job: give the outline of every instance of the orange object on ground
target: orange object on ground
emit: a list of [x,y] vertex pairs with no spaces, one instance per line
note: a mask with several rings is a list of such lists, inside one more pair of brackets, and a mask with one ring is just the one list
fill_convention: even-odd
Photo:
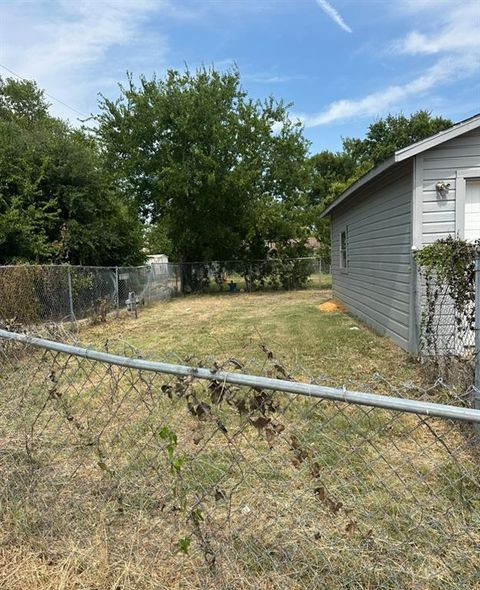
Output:
[[344,305],[340,302],[336,300],[333,299],[319,305],[319,307],[320,311],[329,313],[334,312],[346,312],[346,309]]

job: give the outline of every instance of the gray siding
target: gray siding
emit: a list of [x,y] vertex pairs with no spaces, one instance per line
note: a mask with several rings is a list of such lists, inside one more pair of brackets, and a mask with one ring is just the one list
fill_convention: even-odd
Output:
[[[381,333],[390,337],[403,348],[409,349],[409,337],[411,286],[411,233],[413,168],[411,162],[406,162],[388,175],[377,180],[332,213],[332,268],[334,297],[343,302],[350,312]],[[348,271],[340,270],[340,234],[346,226],[348,234]]]
[[[466,173],[471,174],[478,174],[480,178],[480,130],[477,129],[444,143],[417,156],[417,173],[420,177],[417,184],[421,189],[417,196],[421,201],[421,227],[416,245],[419,247],[458,232],[462,234],[463,203],[457,200],[457,191],[460,195],[460,183],[464,182],[462,175]],[[450,190],[446,198],[438,195],[435,186],[439,181],[446,181],[450,183]]]

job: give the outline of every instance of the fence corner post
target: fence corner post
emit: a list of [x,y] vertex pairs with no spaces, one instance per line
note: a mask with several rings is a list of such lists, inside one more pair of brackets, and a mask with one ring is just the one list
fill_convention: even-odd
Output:
[[[478,410],[480,410],[480,248],[475,249],[475,373],[473,393],[473,407]],[[480,436],[480,424],[475,424],[475,432]]]

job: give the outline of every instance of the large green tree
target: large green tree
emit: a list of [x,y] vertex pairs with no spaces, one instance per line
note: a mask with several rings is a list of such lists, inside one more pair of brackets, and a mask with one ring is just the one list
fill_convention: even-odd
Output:
[[280,249],[297,244],[303,246],[306,233],[305,206],[305,190],[309,181],[307,158],[308,142],[303,138],[301,127],[288,119],[287,106],[270,99],[262,102],[249,99],[241,87],[238,71],[218,72],[213,69],[202,69],[194,73],[171,71],[163,78],[141,79],[137,87],[131,77],[116,101],[101,99],[97,131],[112,171],[126,195],[134,199],[144,218],[153,224],[160,222],[161,234],[171,244],[174,256],[183,261],[224,260],[234,258],[263,258],[270,242]]
[[75,264],[95,264],[102,265],[137,263],[143,259],[141,226],[131,208],[120,198],[103,164],[103,159],[94,139],[81,130],[73,130],[64,122],[49,115],[47,103],[42,92],[33,82],[0,79],[0,263],[31,262],[69,262]]

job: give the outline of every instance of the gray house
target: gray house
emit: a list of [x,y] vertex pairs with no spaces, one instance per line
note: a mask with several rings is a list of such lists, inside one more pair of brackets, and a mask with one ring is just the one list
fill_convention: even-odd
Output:
[[323,216],[331,215],[332,269],[333,294],[350,312],[380,333],[388,336],[404,349],[413,353],[417,352],[419,339],[419,310],[418,279],[412,260],[412,251],[452,233],[467,239],[480,238],[480,113],[444,131],[398,151],[390,158],[366,174],[353,184],[324,211]]

